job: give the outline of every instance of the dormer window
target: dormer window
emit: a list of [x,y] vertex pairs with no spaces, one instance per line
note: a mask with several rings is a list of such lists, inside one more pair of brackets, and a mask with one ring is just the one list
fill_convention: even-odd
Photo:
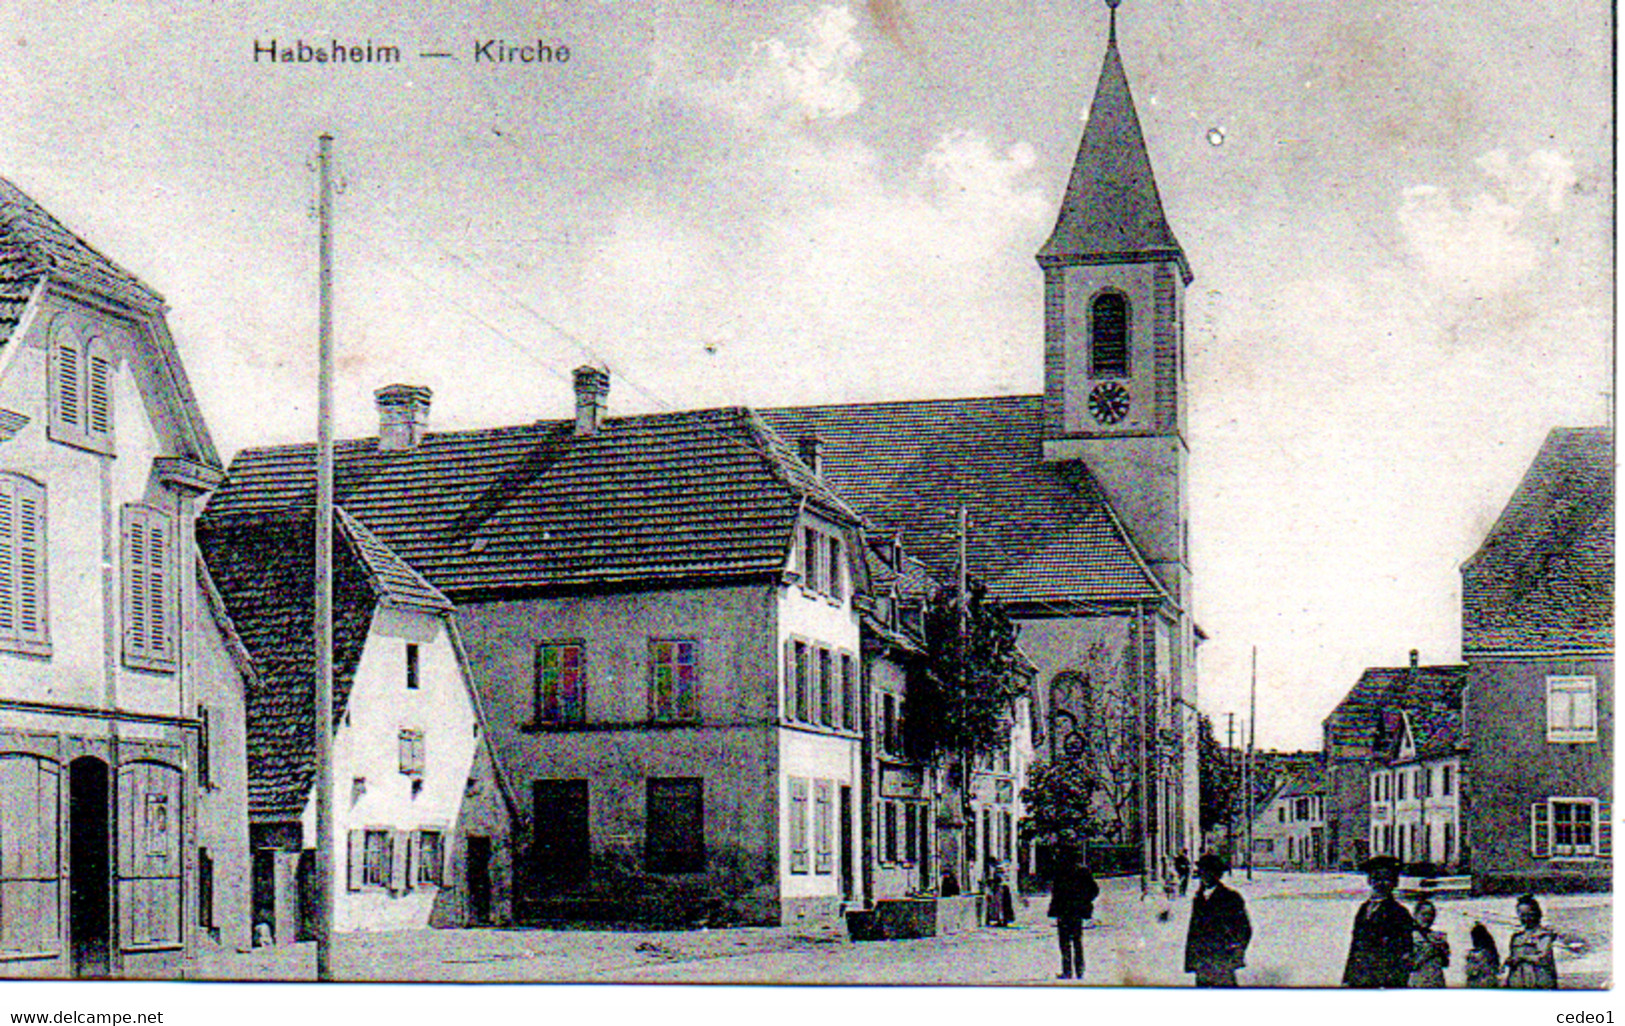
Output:
[[105,339],[87,325],[63,316],[56,321],[50,334],[50,414],[49,435],[55,441],[107,455],[114,454],[112,382],[113,360]]
[[1129,338],[1130,306],[1126,296],[1117,291],[1105,291],[1096,296],[1090,305],[1090,376],[1095,378],[1110,377],[1126,377],[1129,373]]

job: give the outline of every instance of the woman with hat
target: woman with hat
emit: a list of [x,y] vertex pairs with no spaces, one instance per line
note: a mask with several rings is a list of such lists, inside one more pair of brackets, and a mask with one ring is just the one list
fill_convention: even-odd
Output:
[[1413,938],[1416,927],[1412,915],[1392,896],[1400,878],[1399,861],[1391,856],[1380,855],[1367,860],[1360,868],[1367,876],[1371,896],[1360,907],[1354,920],[1350,948],[1343,978],[1343,986],[1365,988],[1401,988],[1407,986],[1413,955]]
[[1245,965],[1245,954],[1253,933],[1242,896],[1222,883],[1222,877],[1229,867],[1223,858],[1213,853],[1205,853],[1197,859],[1196,867],[1199,883],[1193,902],[1185,953],[1185,971],[1195,974],[1197,987],[1237,987],[1236,970]]

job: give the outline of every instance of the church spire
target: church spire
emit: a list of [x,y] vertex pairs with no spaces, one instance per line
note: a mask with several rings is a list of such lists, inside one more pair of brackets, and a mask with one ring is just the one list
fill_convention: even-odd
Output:
[[1164,215],[1137,112],[1117,48],[1116,9],[1121,0],[1107,0],[1111,18],[1107,48],[1096,90],[1056,226],[1038,256],[1040,263],[1077,264],[1177,260],[1186,283],[1193,279],[1186,258]]

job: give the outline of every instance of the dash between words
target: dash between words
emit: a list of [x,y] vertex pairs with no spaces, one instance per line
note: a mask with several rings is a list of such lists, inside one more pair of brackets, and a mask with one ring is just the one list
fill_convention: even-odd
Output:
[[[301,38],[290,41],[255,39],[253,43],[254,63],[293,64],[400,64],[404,59],[400,45],[376,42],[370,39],[360,42],[332,39],[324,43],[312,43]],[[532,42],[517,43],[500,38],[471,41],[472,62],[478,64],[561,64],[570,61],[572,49],[566,44],[538,39]],[[456,55],[448,51],[424,51],[416,55],[421,58],[455,59]]]

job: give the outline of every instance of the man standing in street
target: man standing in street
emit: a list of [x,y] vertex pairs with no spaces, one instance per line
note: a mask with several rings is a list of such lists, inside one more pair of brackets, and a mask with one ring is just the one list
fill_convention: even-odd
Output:
[[1411,914],[1392,896],[1400,877],[1399,862],[1391,856],[1379,855],[1367,860],[1360,867],[1367,875],[1371,895],[1356,913],[1343,981],[1343,986],[1361,988],[1401,988],[1407,985],[1412,955],[1415,924]]
[[1204,853],[1196,862],[1199,885],[1193,901],[1185,952],[1185,971],[1195,974],[1197,987],[1237,987],[1236,970],[1245,965],[1245,954],[1253,933],[1242,896],[1222,883],[1222,877],[1229,868],[1224,859],[1213,853]]

